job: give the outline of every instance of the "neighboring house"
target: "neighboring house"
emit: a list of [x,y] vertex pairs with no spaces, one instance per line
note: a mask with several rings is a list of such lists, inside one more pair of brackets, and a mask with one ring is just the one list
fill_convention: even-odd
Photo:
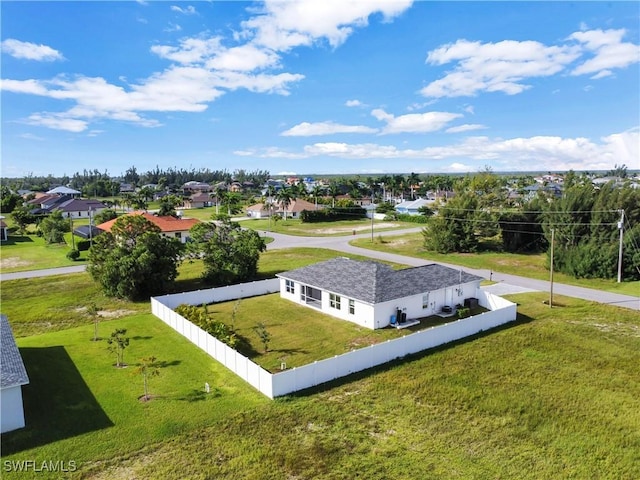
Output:
[[[134,212],[127,215],[138,215],[142,216],[159,227],[163,236],[171,238],[178,238],[183,244],[188,240],[190,236],[189,232],[190,228],[201,222],[196,219],[180,218],[169,216],[158,216],[145,212]],[[113,219],[96,226],[100,229],[109,233],[117,219]]]
[[136,190],[135,189],[134,185],[130,183],[120,183],[119,190],[120,193],[132,193]]
[[[246,208],[247,216],[254,218],[266,218],[273,215],[285,216],[285,210],[280,201],[275,201],[270,212],[269,206],[263,203],[257,203]],[[302,199],[292,200],[286,209],[286,218],[299,218],[300,214],[303,210],[313,211],[316,210],[315,204]],[[325,206],[321,205],[318,205],[317,210],[321,210]]]
[[351,202],[355,205],[364,207],[371,204],[371,198],[369,197],[354,198],[349,194],[341,194],[336,197],[336,202],[340,201],[341,200],[345,200]]
[[213,205],[213,200],[210,195],[206,193],[200,192],[201,193],[196,193],[190,196],[190,198],[184,200],[184,208],[191,209],[196,208],[200,208],[209,207]]
[[538,183],[522,188],[525,200],[530,200],[536,197],[540,192],[550,197],[561,198],[563,190],[561,185],[555,184],[550,184],[544,185]]
[[98,200],[76,198],[70,195],[64,194],[46,194],[26,203],[34,208],[30,212],[35,215],[47,215],[57,210],[61,211],[64,218],[90,218],[88,217],[108,207]]
[[101,211],[107,208],[107,206],[98,200],[73,198],[53,206],[48,213],[55,211],[61,211],[63,216],[63,217],[76,219],[85,218],[89,218]]
[[49,194],[41,194],[43,195],[38,195],[33,199],[25,203],[33,208],[30,213],[37,214],[45,214],[51,211],[52,208],[56,205],[64,202],[71,199],[72,197],[63,195]]
[[399,313],[408,321],[441,313],[454,313],[456,305],[470,303],[477,298],[482,278],[462,271],[436,264],[398,270],[377,262],[352,260],[340,257],[279,274],[281,297],[302,305],[318,309],[329,315],[372,329],[384,328],[398,320]]
[[82,225],[74,229],[73,234],[84,239],[92,239],[105,232],[96,226]]
[[396,212],[400,214],[418,215],[422,213],[418,210],[421,208],[434,202],[428,200],[420,198],[412,201],[404,201],[396,205],[395,208]]
[[1,217],[0,220],[0,241],[7,241],[8,239],[8,226]]
[[185,183],[182,187],[185,192],[193,192],[197,191],[202,192],[208,192],[213,190],[212,186],[208,183],[195,181],[190,181]]
[[81,195],[81,192],[71,188],[63,186],[59,186],[46,192],[47,194],[52,195],[65,195],[74,196]]
[[239,193],[243,191],[244,189],[241,183],[237,182],[232,182],[230,186],[229,185],[229,190],[230,192]]
[[303,210],[313,211],[316,210],[320,210],[324,208],[324,206],[320,205],[316,208],[315,204],[302,199],[294,199],[287,207],[285,212],[285,210],[280,202],[276,202],[275,207],[275,214],[285,217],[285,213],[287,218],[299,218],[300,214]]
[[0,315],[0,361],[0,434],[25,427],[25,421],[22,396],[22,387],[30,382],[21,356],[15,341],[11,328],[5,315]]
[[272,214],[269,210],[267,205],[263,203],[258,203],[247,207],[246,212],[247,216],[253,218],[267,218]]

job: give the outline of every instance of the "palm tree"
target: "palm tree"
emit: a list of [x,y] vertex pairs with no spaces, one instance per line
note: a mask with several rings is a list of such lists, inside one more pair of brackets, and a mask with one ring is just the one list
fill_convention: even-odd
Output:
[[419,185],[420,181],[420,179],[419,175],[413,172],[409,174],[408,181],[410,187],[412,200],[416,199],[415,198],[414,194],[415,194],[414,190],[414,186]]
[[328,188],[328,192],[331,197],[332,197],[332,207],[335,208],[335,204],[336,198],[340,193],[340,189],[337,183],[335,182],[331,182]]
[[288,187],[283,187],[277,194],[277,198],[284,212],[284,218],[286,222],[287,216],[287,210],[292,201],[296,199],[296,192],[292,188]]
[[317,211],[318,203],[318,196],[323,193],[323,189],[324,190],[322,186],[318,184],[316,184],[313,188],[311,193],[314,197],[315,203],[315,208]]

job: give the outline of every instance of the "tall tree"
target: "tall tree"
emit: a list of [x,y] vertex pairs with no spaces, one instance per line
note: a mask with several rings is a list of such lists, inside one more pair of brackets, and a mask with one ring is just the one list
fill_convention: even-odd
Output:
[[68,221],[64,219],[61,211],[56,210],[43,219],[39,224],[39,228],[47,244],[64,243],[64,234],[70,230],[70,225]]
[[190,258],[201,258],[205,267],[202,277],[207,283],[217,286],[250,280],[256,276],[260,253],[266,250],[266,244],[256,231],[248,229],[242,229],[238,223],[226,220],[213,223],[201,223],[194,226],[190,232],[192,241],[188,244]]
[[127,215],[116,220],[110,232],[106,232],[95,239],[88,256],[89,263],[88,270],[94,280],[100,283],[105,295],[131,299],[143,299],[156,294],[164,293],[177,277],[177,269],[183,247],[179,240],[162,236],[158,227],[140,215]]

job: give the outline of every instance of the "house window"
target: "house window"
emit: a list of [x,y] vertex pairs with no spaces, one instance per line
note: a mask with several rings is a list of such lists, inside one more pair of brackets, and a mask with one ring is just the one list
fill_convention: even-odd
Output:
[[349,299],[348,304],[349,310],[349,314],[354,315],[355,313],[355,300],[353,299]]
[[334,294],[330,294],[329,301],[330,299],[330,307],[333,308],[340,310],[341,308],[341,297],[338,295]]
[[180,232],[176,232],[175,234],[175,238],[180,238],[182,237],[182,233]]
[[422,307],[423,309],[427,309],[429,306],[429,292],[423,294],[422,301]]
[[289,293],[294,294],[295,292],[294,282],[291,280],[285,280],[285,288],[287,293]]

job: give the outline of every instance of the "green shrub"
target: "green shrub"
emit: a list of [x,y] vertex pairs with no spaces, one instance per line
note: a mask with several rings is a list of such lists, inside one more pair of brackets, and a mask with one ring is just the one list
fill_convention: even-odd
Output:
[[80,240],[76,242],[76,247],[78,251],[88,251],[91,245],[91,241],[89,240]]
[[239,339],[231,327],[222,322],[214,320],[210,318],[204,305],[200,307],[185,304],[181,304],[174,311],[227,345],[232,348],[236,348],[239,341]]
[[300,215],[301,223],[313,223],[344,220],[353,220],[366,217],[366,209],[356,206],[354,207],[339,207],[313,211],[303,210]]
[[76,249],[71,249],[66,255],[66,257],[70,260],[75,261],[79,259],[80,255],[80,251]]

